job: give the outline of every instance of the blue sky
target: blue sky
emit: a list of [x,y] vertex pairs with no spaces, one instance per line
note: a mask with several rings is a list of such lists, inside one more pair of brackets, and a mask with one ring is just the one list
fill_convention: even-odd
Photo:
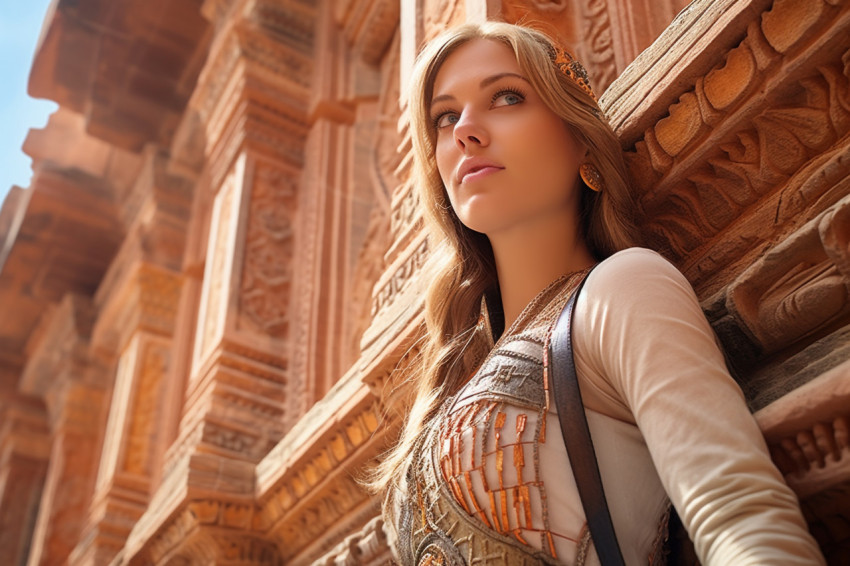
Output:
[[20,150],[30,128],[42,128],[46,123],[48,117],[57,107],[56,103],[30,98],[26,93],[28,79],[35,48],[50,0],[0,0],[0,82],[0,160],[0,203],[4,200],[12,185],[29,187],[31,176],[31,159]]

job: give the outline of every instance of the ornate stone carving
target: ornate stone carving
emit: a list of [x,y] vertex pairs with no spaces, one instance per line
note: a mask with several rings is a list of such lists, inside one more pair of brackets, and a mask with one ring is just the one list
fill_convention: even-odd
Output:
[[820,544],[830,564],[841,564],[839,557],[846,556],[848,505],[850,501],[850,414],[847,407],[850,396],[850,364],[845,356],[844,363],[828,371],[756,413],[756,418],[763,430],[774,460],[788,483],[797,493],[813,534]]
[[240,297],[240,310],[252,327],[264,334],[281,340],[287,336],[289,320],[288,310],[290,293],[293,250],[293,236],[292,219],[295,214],[295,179],[289,174],[263,162],[257,162],[254,169],[249,218],[246,227],[247,231]]
[[597,96],[604,92],[618,74],[610,18],[608,11],[609,0],[584,0],[581,6],[582,22],[579,27],[582,33],[582,40],[577,55],[587,69],[591,80],[591,84]]
[[274,544],[251,532],[250,521],[253,511],[252,505],[232,503],[215,499],[197,499],[188,502],[180,513],[169,526],[153,537],[143,553],[134,557],[129,564],[163,564],[178,557],[195,562],[202,558],[218,564],[264,564],[277,565],[281,563],[278,549]]
[[850,479],[850,467],[847,463],[847,459],[850,454],[850,445],[847,440],[850,433],[850,411],[849,413],[837,417],[830,422],[819,422],[809,429],[800,431],[793,436],[784,438],[774,447],[773,457],[782,471],[788,476],[789,483],[802,499],[823,489],[818,477],[828,474],[834,477],[838,468],[844,470],[844,475]]
[[407,286],[420,271],[428,256],[428,243],[426,239],[422,238],[407,257],[395,268],[390,276],[383,281],[374,293],[374,301],[372,309],[373,318],[377,318],[378,314],[385,309],[389,308]]
[[[351,476],[350,471],[362,464],[361,454],[365,446],[375,446],[383,437],[383,432],[376,436],[381,418],[379,407],[353,374],[339,383],[328,397],[301,419],[299,428],[293,429],[258,466],[257,473],[260,496],[260,509],[254,523],[256,529],[275,538],[284,550],[283,558],[288,561],[317,539],[327,536],[328,530],[335,520],[357,508],[370,498]],[[331,407],[340,407],[356,402],[354,410],[342,411],[346,417],[330,424],[321,416]],[[292,451],[308,438],[320,438],[324,440],[312,443],[309,455],[297,455]],[[313,413],[321,418],[313,418]]]
[[[728,310],[739,317],[739,322],[754,338],[762,355],[773,353],[799,340],[817,329],[825,327],[847,316],[850,311],[850,280],[832,260],[830,256],[845,264],[848,256],[843,222],[850,213],[850,196],[843,200],[770,251],[729,286],[727,304]],[[831,237],[828,253],[821,238],[821,233]]]
[[[680,96],[679,101],[670,107],[668,115],[647,131],[631,155],[630,164],[642,194],[641,203],[653,244],[667,250],[698,288],[732,259],[766,242],[757,234],[742,236],[734,226],[746,217],[748,226],[764,226],[749,219],[754,215],[774,214],[777,227],[793,219],[798,227],[800,212],[813,216],[835,201],[841,190],[833,190],[819,178],[835,167],[834,160],[845,151],[839,146],[832,147],[847,131],[848,109],[842,101],[848,88],[846,62],[850,45],[842,34],[838,8],[823,4],[823,15],[813,22],[809,19],[797,19],[787,3],[777,2],[769,13],[774,26],[786,19],[790,36],[805,36],[823,46],[819,52],[826,63],[813,65],[806,62],[818,56],[818,52],[791,49],[782,53],[775,51],[765,36],[764,23],[752,21],[744,40],[727,54],[725,61],[696,81],[695,89]],[[723,234],[724,246],[709,249],[706,244]],[[765,209],[766,201],[777,208],[775,213]],[[813,176],[812,166],[824,172]],[[787,76],[790,67],[795,78]]]

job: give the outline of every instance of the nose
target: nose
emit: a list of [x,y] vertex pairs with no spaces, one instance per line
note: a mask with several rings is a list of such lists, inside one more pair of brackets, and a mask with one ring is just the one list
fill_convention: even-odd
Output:
[[453,131],[456,143],[461,150],[465,149],[469,146],[486,146],[489,142],[489,137],[481,121],[474,116],[472,112],[463,112],[455,124]]

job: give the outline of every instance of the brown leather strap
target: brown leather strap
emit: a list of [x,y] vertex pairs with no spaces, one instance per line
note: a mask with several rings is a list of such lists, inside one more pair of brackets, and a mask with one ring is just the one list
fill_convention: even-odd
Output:
[[586,280],[587,274],[570,298],[559,317],[552,333],[549,344],[549,364],[550,384],[571,466],[574,475],[592,539],[602,566],[623,566],[624,562],[617,540],[604,492],[582,400],[574,362],[571,337],[571,328],[575,302]]

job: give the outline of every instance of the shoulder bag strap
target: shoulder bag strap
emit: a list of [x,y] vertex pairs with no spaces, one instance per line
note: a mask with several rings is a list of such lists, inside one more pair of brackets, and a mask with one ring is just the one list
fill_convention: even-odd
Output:
[[558,319],[551,336],[549,344],[550,385],[556,406],[565,443],[592,539],[602,566],[622,566],[624,562],[617,540],[606,500],[581,396],[574,361],[571,337],[571,326],[575,302],[586,280],[587,274],[570,298]]

